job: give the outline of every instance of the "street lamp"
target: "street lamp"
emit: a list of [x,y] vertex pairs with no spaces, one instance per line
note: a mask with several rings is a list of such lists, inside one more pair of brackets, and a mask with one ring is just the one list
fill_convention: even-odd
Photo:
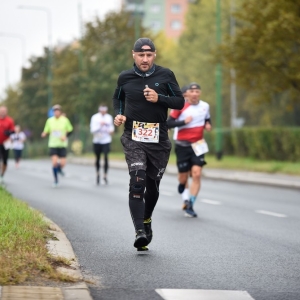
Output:
[[25,37],[19,34],[12,33],[0,32],[0,36],[4,37],[15,38],[19,39],[21,41],[22,47],[22,61],[23,65],[25,64],[26,50],[26,46]]
[[4,63],[5,67],[4,72],[5,70],[6,86],[10,85],[9,84],[9,71],[8,64],[9,66],[8,56],[6,51],[0,49],[0,54],[2,54],[4,58]]
[[[222,67],[220,63],[218,63],[216,67],[216,156],[219,161],[222,157],[223,153],[222,152],[222,93],[221,95],[222,89]],[[216,8],[216,38],[217,44],[221,44],[221,0],[216,0],[217,3]]]
[[46,12],[47,16],[48,32],[48,73],[47,77],[48,85],[48,109],[50,109],[52,105],[52,98],[53,96],[51,83],[52,81],[52,68],[51,70],[52,62],[52,46],[51,23],[52,23],[51,12],[48,8],[44,7],[34,6],[23,6],[18,6],[19,9],[21,9],[36,10]]

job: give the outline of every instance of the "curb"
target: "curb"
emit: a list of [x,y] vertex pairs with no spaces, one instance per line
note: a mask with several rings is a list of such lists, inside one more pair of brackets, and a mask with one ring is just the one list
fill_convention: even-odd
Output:
[[[274,186],[287,188],[300,189],[300,176],[287,175],[283,174],[272,174],[260,172],[244,171],[235,170],[217,169],[212,169],[206,168],[203,171],[202,177],[208,179],[214,179],[218,180],[236,182],[254,184],[264,185],[269,186]],[[90,158],[71,157],[67,160],[71,163],[85,165],[94,165],[94,159]],[[110,160],[109,163],[111,168],[118,169],[127,169],[127,165],[125,161]],[[166,169],[166,174],[177,175],[177,167],[169,163]]]
[[71,276],[79,281],[75,283],[64,287],[38,286],[18,286],[12,285],[4,286],[0,286],[0,299],[5,300],[22,299],[26,300],[41,299],[70,300],[93,300],[90,294],[87,284],[83,281],[83,277],[80,270],[80,266],[78,262],[70,242],[60,227],[51,220],[44,216],[43,215],[44,220],[49,224],[49,231],[56,239],[48,241],[47,245],[48,253],[55,257],[63,258],[71,262],[70,268],[65,268],[61,267],[56,269],[62,273]]
[[[70,267],[72,268],[68,268],[60,267],[56,269],[62,273],[73,277],[79,280],[84,280],[80,270],[80,266],[77,259],[70,242],[64,233],[58,225],[48,218],[44,216],[44,218],[49,225],[50,229],[49,231],[57,239],[48,241],[47,246],[48,251],[52,256],[57,257],[63,257],[71,262]],[[65,300],[92,300],[88,287],[86,283],[82,281],[74,284],[73,286],[61,287],[63,294]]]

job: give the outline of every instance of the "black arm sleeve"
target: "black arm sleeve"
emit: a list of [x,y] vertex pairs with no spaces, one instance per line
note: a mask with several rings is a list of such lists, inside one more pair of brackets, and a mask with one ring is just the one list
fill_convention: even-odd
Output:
[[209,118],[207,119],[205,119],[205,123],[207,123],[211,124],[211,119]]
[[185,121],[184,120],[182,121],[176,121],[176,119],[171,117],[170,116],[167,120],[167,125],[169,129],[171,128],[180,127],[185,125]]
[[4,134],[9,137],[11,134],[15,133],[15,131],[13,130],[6,130],[5,129]]
[[73,130],[69,132],[67,132],[67,137],[69,137],[73,132]]
[[119,76],[117,88],[116,89],[113,96],[113,102],[114,112],[115,116],[121,114],[119,115],[124,115],[125,109],[125,93],[122,88],[122,86],[120,83],[120,76]]
[[157,103],[171,109],[179,109],[179,110],[183,108],[185,101],[181,91],[174,74],[170,69],[169,72],[168,92],[169,96],[166,96],[159,94]]

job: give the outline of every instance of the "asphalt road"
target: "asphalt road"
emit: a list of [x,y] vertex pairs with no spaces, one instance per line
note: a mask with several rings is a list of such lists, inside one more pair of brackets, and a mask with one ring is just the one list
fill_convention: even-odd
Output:
[[[161,195],[153,217],[154,237],[148,252],[137,252],[133,247],[134,231],[128,208],[128,174],[126,170],[111,169],[109,175],[109,186],[98,186],[94,184],[94,170],[92,166],[68,165],[66,169],[66,177],[61,179],[61,187],[53,189],[50,161],[46,160],[22,161],[20,169],[15,170],[11,161],[6,177],[7,188],[14,196],[27,202],[50,218],[62,228],[71,242],[82,268],[83,274],[89,278],[93,277],[98,283],[90,286],[91,293],[94,299],[146,300],[203,299],[216,299],[295,300],[300,299],[300,190],[238,183],[224,182],[216,180],[203,180],[202,189],[194,208],[199,217],[195,219],[185,218],[181,209],[181,200],[177,192],[177,181],[175,176],[165,174],[161,186]],[[212,298],[199,297],[202,290],[211,290],[222,295],[220,291],[247,291],[251,297],[234,296],[234,292],[228,297]]]

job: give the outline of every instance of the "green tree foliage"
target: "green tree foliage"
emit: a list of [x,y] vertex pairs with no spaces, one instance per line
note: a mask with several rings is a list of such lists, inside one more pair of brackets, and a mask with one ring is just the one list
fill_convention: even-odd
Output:
[[9,88],[6,92],[6,97],[4,100],[4,104],[8,107],[9,113],[22,127],[23,129],[27,129],[31,132],[33,137],[40,136],[47,116],[47,103],[48,99],[47,94],[47,52],[46,48],[44,56],[38,57],[32,57],[30,60],[30,68],[23,68],[22,73],[22,80],[20,84],[15,87]]
[[300,108],[300,33],[300,2],[292,0],[279,0],[275,1],[261,0],[249,0],[243,2],[242,6],[237,10],[236,15],[238,22],[238,26],[235,37],[232,39],[228,36],[220,50],[220,55],[227,67],[235,67],[237,74],[237,82],[247,90],[248,95],[245,106],[250,112],[250,117],[256,118],[256,124],[277,125],[291,125],[300,124],[299,112]]
[[[188,10],[185,21],[185,29],[178,42],[178,60],[174,69],[176,75],[180,85],[185,85],[191,82],[197,82],[201,85],[202,91],[202,99],[211,105],[211,111],[214,121],[215,109],[215,79],[216,63],[214,57],[214,51],[217,47],[216,36],[216,5],[215,1],[207,0],[198,1],[194,4],[190,4]],[[229,90],[229,69],[223,68],[223,87],[222,91],[223,107],[223,125],[229,125],[230,121]],[[229,16],[230,14],[229,1],[222,0],[222,32],[229,32]]]

